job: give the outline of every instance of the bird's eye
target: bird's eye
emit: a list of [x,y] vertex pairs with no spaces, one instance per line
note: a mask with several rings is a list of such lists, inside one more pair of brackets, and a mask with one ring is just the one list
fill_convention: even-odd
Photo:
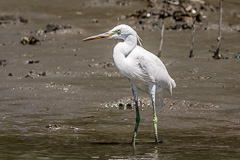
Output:
[[117,32],[115,33],[120,34],[121,32],[121,30],[119,29],[115,31]]

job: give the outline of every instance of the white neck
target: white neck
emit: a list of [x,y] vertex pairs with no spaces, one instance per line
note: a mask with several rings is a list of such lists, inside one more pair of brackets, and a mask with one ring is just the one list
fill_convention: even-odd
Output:
[[132,50],[136,47],[137,43],[137,37],[134,35],[131,35],[127,36],[125,40],[120,44],[118,45],[121,45],[117,47],[116,45],[118,51],[116,52],[121,52],[117,54],[121,54],[120,53],[122,54],[126,57],[129,55]]
[[120,71],[121,72],[126,76],[124,72],[125,69],[123,69],[129,65],[126,64],[126,60],[129,54],[131,54],[132,50],[137,46],[137,37],[133,35],[130,35],[126,37],[126,38],[123,42],[119,42],[114,48],[113,54],[113,58],[116,66]]

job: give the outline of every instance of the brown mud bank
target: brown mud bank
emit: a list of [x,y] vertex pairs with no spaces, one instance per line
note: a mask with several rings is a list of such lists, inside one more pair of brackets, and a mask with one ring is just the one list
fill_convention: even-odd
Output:
[[[5,17],[4,22],[0,20],[0,75],[0,142],[0,159],[194,159],[238,159],[240,155],[240,146],[238,142],[240,135],[239,120],[240,114],[239,102],[240,94],[240,62],[238,58],[240,37],[237,28],[223,29],[223,36],[221,52],[227,59],[213,60],[210,50],[214,50],[216,45],[217,27],[218,20],[217,5],[214,1],[207,1],[217,10],[213,12],[209,10],[204,13],[208,19],[201,22],[211,29],[200,29],[196,31],[195,58],[188,58],[191,30],[166,30],[161,60],[162,59],[177,84],[172,97],[165,91],[164,96],[164,107],[158,110],[159,130],[159,137],[164,143],[157,145],[153,144],[154,136],[152,122],[152,111],[148,97],[145,93],[140,93],[141,115],[141,120],[137,140],[137,150],[133,150],[130,144],[135,121],[135,112],[128,81],[117,71],[112,60],[112,50],[116,41],[101,40],[87,43],[80,42],[85,37],[106,31],[120,23],[132,24],[143,40],[143,47],[154,53],[158,51],[160,35],[159,30],[155,29],[150,19],[146,18],[147,22],[142,24],[150,24],[143,31],[139,24],[135,25],[140,20],[120,18],[147,7],[148,3],[144,1],[79,1],[71,0],[66,2],[52,1],[9,1],[0,1],[1,16]],[[238,6],[240,6],[239,2],[234,0],[224,2],[224,10],[223,23],[227,26],[236,26],[240,23]],[[36,38],[37,42],[30,46],[31,36]],[[20,43],[25,36],[26,46]]]

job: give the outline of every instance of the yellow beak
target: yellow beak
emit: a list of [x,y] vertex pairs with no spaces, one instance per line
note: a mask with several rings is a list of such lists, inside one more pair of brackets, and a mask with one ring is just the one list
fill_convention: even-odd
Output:
[[98,39],[105,38],[109,37],[113,35],[113,33],[103,33],[101,34],[100,34],[88,37],[82,40],[83,41],[88,41]]

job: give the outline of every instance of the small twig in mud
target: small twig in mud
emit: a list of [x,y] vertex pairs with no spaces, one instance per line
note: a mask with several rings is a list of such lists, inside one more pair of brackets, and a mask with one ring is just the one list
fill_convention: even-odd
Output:
[[219,53],[220,49],[222,34],[221,30],[222,22],[222,1],[224,0],[219,0],[219,10],[220,8],[219,15],[219,32],[217,40],[218,41],[217,46],[217,48],[214,54],[213,58],[215,59],[219,59],[223,58],[221,54]]
[[[196,19],[195,15],[193,15],[192,19],[193,17],[193,21],[192,31],[191,38],[191,45],[189,57],[191,58],[194,57],[193,51],[194,43],[194,36],[196,29]],[[194,10],[193,9],[192,13],[195,14],[196,11]]]
[[163,10],[162,25],[160,39],[160,44],[158,53],[158,57],[161,57],[162,51],[163,40],[165,25],[165,18],[166,8],[165,4],[166,6],[165,1],[163,1],[162,4]]

